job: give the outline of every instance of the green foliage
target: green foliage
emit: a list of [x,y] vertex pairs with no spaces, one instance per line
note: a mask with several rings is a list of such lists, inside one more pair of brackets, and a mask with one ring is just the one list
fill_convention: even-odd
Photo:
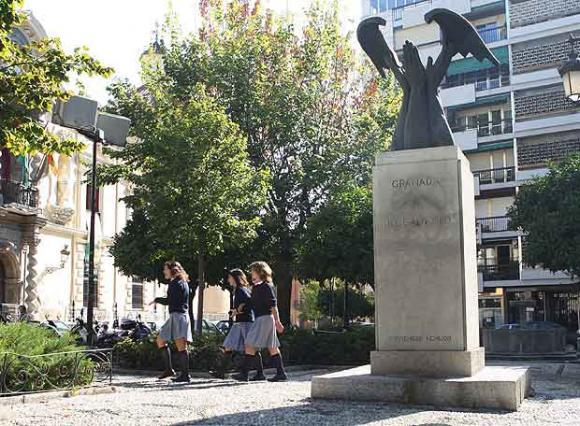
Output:
[[287,331],[281,337],[282,350],[285,358],[289,363],[298,364],[343,365],[360,365],[370,363],[370,353],[375,347],[375,336],[373,327],[364,327],[338,333],[323,333],[300,329]]
[[11,33],[26,21],[26,16],[20,10],[23,0],[0,0],[0,148],[8,147],[14,155],[41,152],[58,152],[69,153],[82,147],[77,140],[64,140],[48,132],[41,121],[36,118],[39,112],[50,111],[54,102],[59,99],[66,100],[72,93],[64,87],[72,76],[81,74],[107,76],[111,73],[112,69],[105,67],[90,56],[85,48],[78,48],[71,54],[64,52],[58,39],[50,38],[34,41],[27,45],[21,46],[10,39]]
[[[307,320],[312,321],[319,320],[324,317],[342,320],[344,312],[344,297],[345,285],[344,281],[338,280],[334,280],[335,284],[331,286],[328,279],[323,285],[316,281],[310,281],[304,284],[301,289],[301,300],[298,308],[300,312],[302,320]],[[370,318],[374,317],[374,298],[373,294],[365,294],[356,286],[349,285],[348,304],[348,313],[350,318]]]
[[[370,351],[374,350],[374,327],[363,327],[339,333],[316,333],[308,330],[288,329],[280,338],[285,361],[294,364],[348,365],[358,365],[368,363]],[[114,349],[115,357],[120,367],[133,369],[156,370],[163,370],[163,361],[160,353],[155,344],[154,337],[141,342],[134,342],[130,339],[126,339],[118,343]],[[207,371],[215,369],[219,348],[223,340],[222,336],[212,335],[194,336],[194,341],[190,346],[190,369],[197,371]],[[264,353],[264,362],[267,367],[269,363],[268,356]]]
[[69,334],[62,337],[56,337],[52,331],[32,324],[24,323],[0,324],[0,361],[2,368],[6,366],[6,382],[9,389],[18,389],[22,391],[35,391],[60,387],[70,387],[86,385],[91,383],[93,378],[93,363],[87,359],[82,359],[77,363],[77,356],[65,355],[59,355],[26,359],[7,354],[34,356],[82,350],[76,344],[73,336]]
[[[156,335],[153,335],[139,342],[126,338],[115,345],[114,352],[116,361],[120,367],[125,368],[149,370],[147,369],[160,370],[164,369],[163,359],[160,352],[155,343]],[[219,350],[224,338],[219,335],[209,335],[205,334],[200,336],[193,336],[193,342],[189,345],[190,357],[190,369],[198,371],[208,371],[215,368]],[[172,353],[176,354],[176,348],[172,345]]]
[[327,278],[338,277],[351,283],[374,285],[373,258],[373,231],[372,192],[368,186],[360,186],[353,183],[349,183],[332,191],[327,201],[316,214],[309,219],[299,251],[300,266],[303,276],[314,278],[321,281]]
[[[246,142],[250,161],[256,170],[269,170],[271,181],[266,204],[258,212],[262,219],[257,231],[258,239],[245,250],[238,247],[226,247],[224,259],[245,261],[248,251],[256,258],[266,258],[274,268],[282,317],[288,319],[291,277],[296,273],[296,255],[309,220],[325,203],[333,189],[349,182],[366,186],[375,153],[388,146],[395,121],[400,95],[392,80],[380,83],[365,76],[361,81],[358,63],[348,36],[341,35],[336,2],[315,2],[308,14],[308,23],[299,35],[289,22],[278,19],[258,6],[253,11],[244,2],[230,2],[226,8],[223,0],[206,0],[202,6],[202,27],[199,34],[180,39],[173,30],[160,68],[159,61],[148,60],[150,67],[144,73],[146,81],[152,69],[163,68],[165,90],[182,99],[188,99],[201,83],[224,109],[232,121],[238,125]],[[110,109],[133,119],[133,133],[141,137],[151,131],[155,133],[157,108],[148,99],[122,83],[112,88],[114,100]],[[147,92],[152,92],[146,82]]]
[[124,273],[155,279],[158,266],[164,259],[177,258],[190,270],[196,270],[199,256],[216,256],[229,247],[235,247],[256,237],[255,229],[260,223],[258,212],[264,203],[268,179],[268,171],[253,168],[248,159],[246,139],[241,136],[237,125],[231,121],[217,102],[209,95],[200,83],[185,95],[174,89],[161,69],[150,70],[145,83],[146,97],[129,85],[121,84],[114,87],[116,107],[127,111],[135,124],[132,132],[140,139],[122,151],[110,151],[112,157],[122,160],[119,164],[106,166],[100,170],[100,179],[105,183],[114,183],[121,179],[129,182],[133,193],[124,200],[135,211],[127,226],[116,238],[112,250],[116,264]]
[[323,313],[319,306],[320,290],[320,286],[318,282],[310,281],[303,284],[301,288],[299,311],[302,320],[315,321],[322,317]]
[[545,176],[534,179],[532,182],[521,187],[511,208],[508,213],[513,229],[521,229],[525,234],[523,261],[530,265],[539,265],[544,268],[553,271],[566,271],[576,276],[580,275],[580,213],[580,156],[573,156],[558,164],[551,164],[549,173]]

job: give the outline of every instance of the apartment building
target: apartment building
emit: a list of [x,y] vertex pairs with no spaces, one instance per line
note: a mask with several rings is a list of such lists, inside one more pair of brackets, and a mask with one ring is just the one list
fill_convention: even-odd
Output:
[[455,56],[439,92],[457,143],[468,157],[475,177],[478,248],[480,323],[483,327],[527,321],[554,321],[574,330],[578,329],[579,286],[568,275],[531,267],[521,262],[526,240],[518,232],[510,230],[506,212],[512,203],[519,187],[531,178],[546,173],[548,161],[557,161],[571,154],[580,152],[580,104],[574,104],[565,97],[563,85],[557,69],[567,58],[570,48],[568,40],[570,34],[580,35],[580,0],[361,0],[363,17],[379,15],[386,19],[385,40],[399,52],[406,40],[414,41],[424,62],[430,56],[436,57],[440,50],[438,25],[424,23],[424,14],[431,9],[445,7],[463,15],[471,22],[500,62],[501,66],[495,67],[487,61],[481,63],[472,57]]

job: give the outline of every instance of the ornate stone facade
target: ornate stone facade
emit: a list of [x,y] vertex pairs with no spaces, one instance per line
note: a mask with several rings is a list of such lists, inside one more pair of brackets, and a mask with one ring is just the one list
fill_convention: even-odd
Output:
[[580,13],[580,2],[577,0],[510,0],[510,6],[511,24],[512,28],[528,25],[569,16]]

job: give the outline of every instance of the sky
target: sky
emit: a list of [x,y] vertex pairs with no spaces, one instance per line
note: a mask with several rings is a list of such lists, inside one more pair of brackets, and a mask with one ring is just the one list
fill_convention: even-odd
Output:
[[[168,0],[25,0],[25,9],[30,10],[47,32],[48,36],[60,38],[65,50],[71,52],[75,47],[87,46],[91,55],[107,66],[115,68],[114,78],[127,78],[135,84],[139,84],[139,57],[153,40],[156,23],[162,23],[168,9]],[[190,32],[198,27],[197,0],[170,0],[174,11],[177,15],[183,31]],[[265,6],[279,13],[291,12],[297,25],[300,21],[300,16],[311,0],[262,0]],[[105,104],[108,98],[106,87],[113,79],[85,78],[81,80],[85,87],[87,96],[97,100],[101,105]],[[347,9],[359,2],[355,0],[340,0]],[[345,13],[350,15],[350,10]]]
[[[25,0],[25,9],[30,10],[46,30],[48,36],[60,38],[65,50],[70,52],[77,46],[87,46],[92,56],[116,70],[115,77],[128,78],[135,83],[139,83],[139,57],[152,40],[156,22],[163,22],[167,7],[167,0]],[[172,0],[173,8],[178,15],[184,31],[192,31],[195,26],[195,5],[198,0]],[[102,106],[108,98],[106,90],[109,81],[99,78],[83,79],[88,97],[95,98]]]

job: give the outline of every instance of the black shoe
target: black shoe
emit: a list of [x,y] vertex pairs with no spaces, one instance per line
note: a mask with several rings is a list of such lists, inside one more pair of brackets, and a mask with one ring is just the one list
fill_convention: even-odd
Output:
[[249,379],[249,381],[253,382],[256,381],[263,381],[267,380],[263,373],[258,373]]
[[220,379],[225,379],[225,373],[222,371],[210,371],[209,373],[212,377]]
[[190,376],[188,375],[181,375],[176,378],[174,378],[171,380],[175,383],[189,383],[190,381]]
[[277,374],[273,377],[266,379],[270,382],[276,382],[287,381],[287,375],[284,373],[280,374]]
[[160,380],[167,378],[172,377],[175,375],[175,371],[173,370],[166,370],[157,378]]
[[247,382],[249,381],[249,377],[248,374],[240,373],[234,375],[231,377],[235,380],[243,382]]

